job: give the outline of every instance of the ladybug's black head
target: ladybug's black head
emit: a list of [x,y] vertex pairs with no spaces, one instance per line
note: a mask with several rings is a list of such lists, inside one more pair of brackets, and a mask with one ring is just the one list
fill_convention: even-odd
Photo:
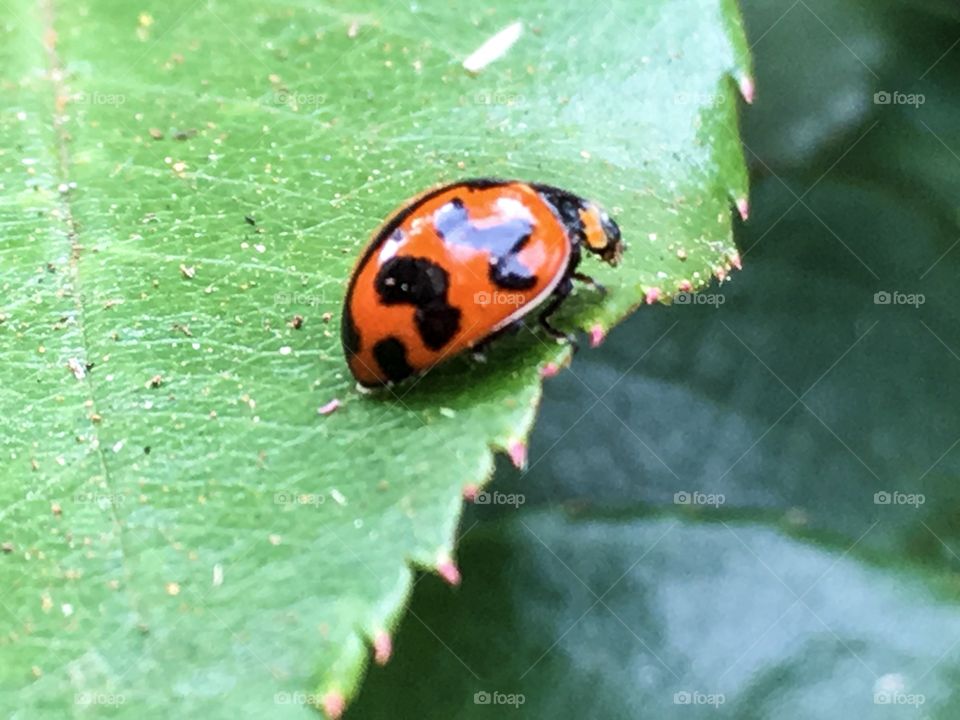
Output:
[[613,266],[617,265],[622,257],[623,247],[620,230],[615,221],[611,219],[605,211],[592,203],[587,203],[581,210],[580,215],[583,222],[586,246],[590,251],[600,256],[601,259]]

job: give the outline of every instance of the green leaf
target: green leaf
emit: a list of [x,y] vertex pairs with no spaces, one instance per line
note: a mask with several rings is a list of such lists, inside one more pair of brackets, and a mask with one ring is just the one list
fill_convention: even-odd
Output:
[[[353,259],[379,221],[402,200],[427,186],[465,176],[514,176],[558,184],[603,203],[620,221],[631,248],[620,270],[596,270],[611,292],[602,302],[585,291],[569,303],[561,321],[601,334],[644,300],[705,284],[737,262],[728,209],[747,189],[737,130],[736,81],[749,84],[746,46],[733,1],[611,2],[600,12],[574,2],[488,3],[273,3],[103,0],[82,4],[12,0],[0,12],[0,87],[3,91],[0,224],[4,231],[2,333],[7,375],[0,397],[3,430],[0,579],[0,702],[34,716],[169,714],[303,716],[307,704],[337,708],[355,689],[373,637],[387,638],[410,592],[412,564],[455,571],[449,560],[464,486],[484,482],[492,469],[491,447],[522,452],[540,396],[540,367],[569,353],[528,332],[503,344],[481,368],[459,359],[392,395],[363,396],[355,392],[339,347],[338,307]],[[527,28],[514,48],[474,78],[462,70],[462,59],[501,28],[518,20]],[[342,404],[329,416],[316,411],[333,399]]]
[[[512,716],[511,695],[519,706],[517,717],[631,718],[812,719],[834,714],[884,720],[919,713],[928,718],[954,718],[960,671],[954,647],[960,630],[960,610],[952,603],[932,598],[923,577],[902,568],[881,569],[864,564],[843,548],[808,545],[762,524],[729,519],[699,524],[673,516],[623,512],[614,518],[590,513],[565,517],[558,510],[522,511],[473,529],[463,542],[464,586],[456,595],[429,579],[418,586],[412,609],[399,634],[397,659],[386,668],[374,671],[348,718],[408,717],[477,719]],[[423,667],[431,668],[432,682],[422,683]]]

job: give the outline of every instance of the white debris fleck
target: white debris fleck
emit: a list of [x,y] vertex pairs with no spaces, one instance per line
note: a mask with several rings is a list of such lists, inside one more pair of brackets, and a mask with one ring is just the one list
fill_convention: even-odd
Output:
[[487,40],[463,61],[463,66],[468,72],[478,73],[492,63],[505,55],[521,36],[523,31],[523,23],[518,21],[511,24],[498,32]]
[[284,346],[279,349],[279,353],[284,356],[288,355],[292,352],[292,348],[289,346]]
[[86,370],[84,365],[78,358],[72,357],[67,361],[67,366],[77,380],[83,380],[86,374]]
[[124,440],[120,440],[115,443],[112,448],[113,452],[118,453],[123,449],[125,442]]
[[213,572],[212,583],[214,587],[218,587],[222,585],[224,577],[223,567],[220,563],[213,565]]
[[264,253],[266,249],[265,245],[261,244],[256,244],[254,247],[257,252],[260,253]]
[[318,414],[326,416],[331,414],[340,407],[341,403],[339,399],[333,399],[324,405],[318,408]]
[[344,506],[347,504],[347,500],[343,494],[338,490],[334,488],[330,491],[330,495],[339,505]]
[[63,603],[61,606],[61,611],[65,617],[69,617],[73,614],[74,610],[72,604],[68,603]]

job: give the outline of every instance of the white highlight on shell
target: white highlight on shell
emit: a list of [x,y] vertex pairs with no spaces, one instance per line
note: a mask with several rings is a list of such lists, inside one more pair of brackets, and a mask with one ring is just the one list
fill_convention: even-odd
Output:
[[[522,202],[515,198],[509,197],[501,197],[496,200],[495,205],[497,210],[501,215],[503,219],[522,219],[533,222],[534,218],[529,209]],[[498,217],[497,222],[501,221]]]
[[379,254],[378,260],[381,265],[394,257],[398,251],[402,243],[394,238],[392,237],[383,243],[383,245]]
[[517,21],[499,31],[487,40],[463,61],[463,66],[468,72],[478,73],[492,63],[505,55],[521,36],[523,31],[523,23]]

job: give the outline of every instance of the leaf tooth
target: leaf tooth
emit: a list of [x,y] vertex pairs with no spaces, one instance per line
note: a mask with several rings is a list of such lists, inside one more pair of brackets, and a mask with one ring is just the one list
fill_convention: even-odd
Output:
[[526,467],[527,461],[527,444],[520,440],[515,440],[510,442],[508,449],[508,454],[515,467],[522,470]]
[[322,705],[324,713],[332,720],[339,720],[342,716],[346,708],[346,700],[342,693],[338,691],[329,691],[324,696],[322,700]]
[[744,222],[749,219],[750,211],[749,201],[746,197],[736,199],[736,206],[739,213]]
[[657,302],[661,295],[661,289],[656,287],[652,287],[647,289],[645,296],[646,304],[651,305]]
[[461,575],[457,566],[449,556],[442,555],[438,561],[435,569],[442,579],[452,586],[458,586],[461,581]]
[[606,336],[606,331],[601,325],[597,324],[590,329],[590,341],[591,347],[596,348],[602,343]]
[[741,93],[747,103],[751,105],[754,101],[756,93],[756,89],[755,82],[752,76],[748,74],[744,74],[739,77],[738,83]]
[[462,495],[465,501],[470,502],[474,502],[479,491],[479,486],[474,483],[469,483],[462,488]]
[[558,374],[560,370],[560,366],[553,362],[549,362],[540,369],[540,375],[542,379],[554,377]]
[[385,665],[389,660],[392,654],[393,648],[392,637],[386,630],[380,630],[375,635],[373,640],[374,654],[374,661],[381,666]]

